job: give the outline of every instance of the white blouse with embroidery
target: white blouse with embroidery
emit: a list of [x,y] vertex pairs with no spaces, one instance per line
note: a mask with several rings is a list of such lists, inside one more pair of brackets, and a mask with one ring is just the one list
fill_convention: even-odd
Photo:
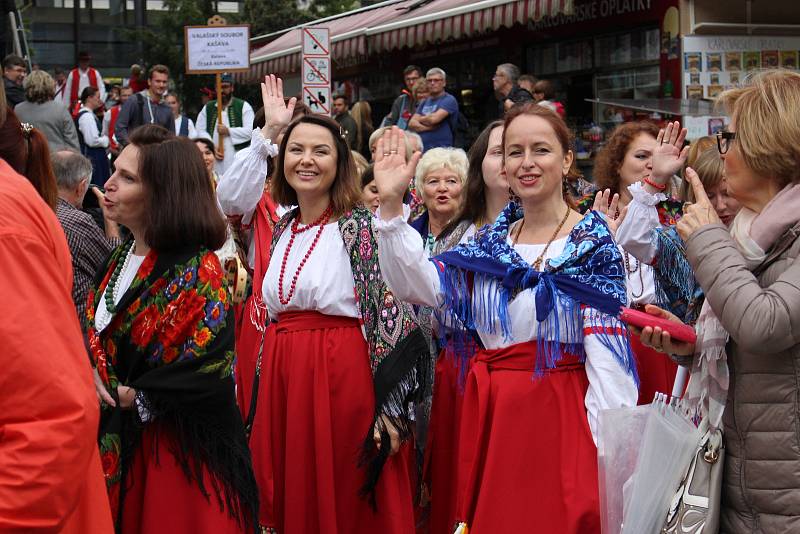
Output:
[[[387,283],[397,298],[412,303],[441,308],[444,301],[437,267],[428,260],[418,233],[406,223],[403,217],[398,216],[390,221],[376,219],[375,224],[378,234],[379,257],[381,270]],[[617,362],[610,350],[603,345],[597,336],[590,334],[584,336],[585,364],[589,385],[585,400],[589,424],[596,442],[597,420],[600,410],[635,405],[638,397],[638,391],[634,380]],[[521,292],[509,303],[508,310],[511,333],[510,340],[503,337],[498,323],[494,333],[481,330],[477,333],[486,349],[497,349],[533,339],[536,335],[536,313],[534,291],[529,289]],[[543,245],[514,245],[515,250],[529,263],[534,261],[544,249]],[[544,259],[556,258],[562,252],[567,241],[566,237],[552,242]],[[584,328],[590,328],[594,325],[590,315],[599,313],[586,310],[583,314]]]

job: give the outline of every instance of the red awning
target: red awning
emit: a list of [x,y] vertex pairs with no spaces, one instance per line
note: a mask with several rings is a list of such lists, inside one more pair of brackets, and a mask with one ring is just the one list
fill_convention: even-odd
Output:
[[555,16],[562,13],[569,14],[572,10],[573,0],[487,0],[475,2],[468,0],[434,0],[434,1],[397,19],[379,26],[373,26],[367,30],[370,51],[379,52],[467,37],[496,30],[503,26],[509,28],[516,24],[525,24],[530,20],[538,20],[545,16]]
[[[330,28],[333,66],[350,58],[402,48],[462,38],[540,19],[545,16],[572,13],[573,0],[450,0],[433,0],[427,3],[416,0],[399,0],[390,4],[379,4],[374,8],[360,9],[331,20],[312,22],[309,26],[317,25]],[[237,75],[238,81],[255,81],[270,73],[284,75],[299,71],[301,58],[301,29],[294,28],[270,43],[251,51],[251,70]]]
[[[368,27],[382,24],[405,13],[408,6],[418,0],[399,0],[394,3],[364,10],[359,10],[332,20],[309,23],[309,26],[316,25],[329,28],[331,39],[331,54],[334,65],[348,58],[367,54],[366,31]],[[251,51],[251,68],[249,72],[240,73],[239,81],[255,81],[271,73],[283,75],[300,70],[302,29],[297,28],[291,30],[270,43]]]

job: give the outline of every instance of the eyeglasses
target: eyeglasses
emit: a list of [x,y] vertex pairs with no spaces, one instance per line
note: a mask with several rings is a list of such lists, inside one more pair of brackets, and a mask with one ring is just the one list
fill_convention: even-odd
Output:
[[716,133],[716,137],[719,154],[726,154],[730,146],[729,141],[736,139],[736,132],[720,131]]
[[445,79],[441,78],[427,78],[427,82],[430,83],[443,83]]

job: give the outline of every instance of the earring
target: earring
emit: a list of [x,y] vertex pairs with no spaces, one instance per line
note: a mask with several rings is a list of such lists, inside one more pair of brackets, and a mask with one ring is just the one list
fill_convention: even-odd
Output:
[[508,188],[510,202],[514,202],[514,203],[518,204],[522,201],[521,200],[517,194],[513,191],[511,187]]

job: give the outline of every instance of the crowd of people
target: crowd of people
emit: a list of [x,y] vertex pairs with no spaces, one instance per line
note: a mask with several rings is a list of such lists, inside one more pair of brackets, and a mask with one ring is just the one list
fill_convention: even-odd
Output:
[[[12,313],[0,326],[5,352],[0,405],[0,530],[93,533],[183,532],[304,534],[321,532],[423,534],[532,532],[581,534],[601,531],[597,447],[602,411],[650,403],[657,392],[670,393],[681,365],[692,374],[685,395],[708,425],[725,433],[721,532],[786,532],[800,519],[797,386],[800,309],[800,147],[800,73],[766,70],[719,97],[731,120],[723,132],[688,143],[680,122],[630,122],[616,127],[596,159],[593,182],[582,179],[575,162],[573,137],[549,81],[525,76],[512,63],[498,65],[493,78],[500,118],[487,124],[466,151],[458,147],[459,104],[446,90],[446,72],[412,65],[403,71],[404,90],[376,129],[369,103],[334,96],[334,118],[312,113],[271,74],[262,83],[259,110],[234,95],[233,79],[222,77],[222,110],[210,99],[194,121],[182,113],[179,95],[169,92],[169,70],[161,64],[139,70],[109,109],[100,73],[81,54],[79,66],[58,82],[44,71],[18,72],[15,57],[4,60],[5,91],[0,92],[0,251],[8,275],[0,290]],[[666,328],[628,326],[619,316],[625,306],[696,328],[697,343],[676,342]]]

